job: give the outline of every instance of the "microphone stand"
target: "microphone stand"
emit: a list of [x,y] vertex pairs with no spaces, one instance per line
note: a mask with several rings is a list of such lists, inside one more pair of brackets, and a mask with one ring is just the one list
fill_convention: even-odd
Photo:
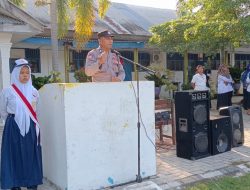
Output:
[[[140,126],[141,128],[140,119],[140,108],[139,101],[140,103],[139,92],[139,70],[137,67],[137,98],[136,96],[137,104],[137,121],[138,137],[138,172],[136,176],[136,182],[141,183],[142,181],[141,173],[140,168]],[[118,57],[128,61],[129,62],[143,69],[147,72],[150,72],[154,74],[157,72],[144,66],[131,60],[126,58],[127,57],[123,57],[120,53],[115,51]]]

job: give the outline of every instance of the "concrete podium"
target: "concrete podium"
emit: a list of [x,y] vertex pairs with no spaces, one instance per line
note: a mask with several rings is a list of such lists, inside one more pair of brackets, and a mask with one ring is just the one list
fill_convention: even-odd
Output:
[[[131,181],[135,181],[137,172],[137,112],[136,101],[133,86],[136,92],[136,82],[122,82],[118,83],[79,83],[57,84],[48,84],[39,90],[40,96],[39,117],[41,129],[43,154],[43,160],[44,176],[53,183],[64,190],[80,190],[97,189],[117,185]],[[140,108],[143,124],[141,122],[141,174],[143,178],[156,174],[156,157],[155,148],[145,134],[144,125],[150,139],[155,142],[154,98],[154,86],[153,82],[140,82]]]

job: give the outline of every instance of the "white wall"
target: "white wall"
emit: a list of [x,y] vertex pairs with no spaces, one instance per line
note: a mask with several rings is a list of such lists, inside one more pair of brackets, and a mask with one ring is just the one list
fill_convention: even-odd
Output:
[[43,170],[44,176],[62,188],[67,187],[67,158],[65,149],[66,145],[66,136],[65,121],[64,98],[64,91],[61,85],[47,85],[39,90],[41,98],[39,102],[38,112],[38,116],[40,120],[41,132],[42,148],[43,166]]
[[[52,53],[50,49],[42,49],[40,50],[41,64],[41,73],[34,73],[35,76],[42,76],[47,75],[47,76],[51,73],[52,69]],[[59,60],[59,71],[61,74],[62,81],[66,80],[65,79],[65,68],[64,57],[64,53],[63,49],[60,49],[58,54]]]
[[[42,128],[44,176],[63,189],[74,190],[87,189],[97,189],[136,180],[137,170],[137,110],[133,86],[136,90],[136,82],[122,82],[120,83],[84,83],[54,84],[45,85],[40,91],[41,102],[41,108],[40,120]],[[145,134],[144,125],[150,139],[155,143],[154,102],[154,87],[153,82],[146,82],[140,82],[140,109],[142,118],[141,127],[141,173],[142,177],[148,177],[156,174],[156,160],[155,149]]]

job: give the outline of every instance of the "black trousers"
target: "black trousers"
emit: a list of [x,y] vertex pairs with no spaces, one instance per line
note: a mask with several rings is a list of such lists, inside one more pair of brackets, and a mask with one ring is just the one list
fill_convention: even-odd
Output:
[[233,91],[230,91],[230,92],[219,94],[217,96],[217,110],[222,107],[231,106],[232,104],[232,99]]
[[248,101],[249,97],[248,99],[249,94],[245,88],[243,88],[243,107],[245,110],[248,109]]

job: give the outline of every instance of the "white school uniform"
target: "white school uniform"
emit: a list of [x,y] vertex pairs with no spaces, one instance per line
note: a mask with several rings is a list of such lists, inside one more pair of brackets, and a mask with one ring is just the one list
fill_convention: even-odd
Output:
[[198,73],[194,75],[192,79],[191,83],[194,83],[195,85],[194,90],[205,91],[203,90],[208,90],[207,86],[206,85],[206,75],[204,74],[200,74]]
[[232,85],[233,81],[230,75],[230,78],[228,78],[222,75],[218,75],[218,87],[217,91],[219,95],[220,94],[226,93],[232,91],[233,91],[233,89]]

